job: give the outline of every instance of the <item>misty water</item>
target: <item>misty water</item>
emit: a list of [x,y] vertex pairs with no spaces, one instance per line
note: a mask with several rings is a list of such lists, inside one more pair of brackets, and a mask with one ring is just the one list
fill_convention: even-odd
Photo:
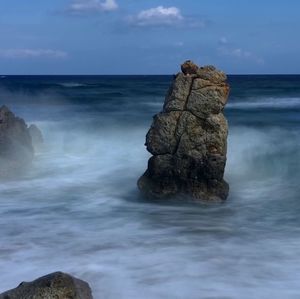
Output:
[[167,76],[113,77],[19,77],[0,78],[0,105],[5,104],[29,123],[36,123],[44,133],[45,148],[37,152],[32,168],[26,174],[0,184],[0,292],[15,287],[23,280],[29,281],[45,274],[59,270],[70,273],[89,282],[95,298],[192,299],[265,299],[300,298],[300,216],[300,76],[231,76],[229,80],[232,87],[231,95],[225,111],[230,127],[226,179],[231,187],[229,199],[223,204],[198,204],[171,202],[150,202],[142,199],[136,187],[136,181],[146,168],[149,155],[144,147],[145,135],[151,123],[152,116],[160,110],[171,78]]

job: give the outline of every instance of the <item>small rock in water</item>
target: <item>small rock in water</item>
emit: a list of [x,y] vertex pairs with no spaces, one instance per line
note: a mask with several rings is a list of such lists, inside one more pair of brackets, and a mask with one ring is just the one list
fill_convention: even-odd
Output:
[[147,150],[153,155],[148,162],[148,169],[138,181],[138,187],[148,198],[164,198],[176,195],[187,195],[192,198],[198,200],[220,201],[228,198],[229,186],[223,179],[226,161],[228,125],[223,113],[229,94],[229,85],[225,82],[227,78],[225,74],[212,66],[199,67],[190,61],[186,61],[181,67],[182,73],[177,74],[166,97],[163,110],[155,116],[151,127],[146,137]]
[[32,282],[24,282],[20,284],[17,288],[10,290],[0,295],[0,299],[93,299],[92,294],[90,287],[86,282],[73,277],[67,274],[60,272],[56,272],[40,278]]

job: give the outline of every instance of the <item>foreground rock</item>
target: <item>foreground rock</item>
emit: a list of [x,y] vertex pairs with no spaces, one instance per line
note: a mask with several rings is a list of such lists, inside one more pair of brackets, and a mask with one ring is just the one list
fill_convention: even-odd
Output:
[[190,61],[186,61],[182,66],[182,72],[176,75],[165,100],[163,111],[154,116],[153,123],[146,137],[147,150],[153,155],[148,162],[148,169],[138,182],[139,189],[149,198],[165,198],[177,195],[186,195],[197,200],[224,200],[228,197],[229,186],[223,179],[226,161],[228,125],[223,113],[229,94],[229,86],[226,82],[227,78],[223,72],[216,70],[213,66],[199,67]]
[[89,284],[81,280],[75,278],[69,275],[59,272],[57,272],[40,278],[32,282],[25,282],[21,283],[18,287],[12,290],[6,292],[0,295],[0,299],[93,299],[91,291]]
[[0,108],[0,173],[0,177],[6,177],[11,175],[15,173],[20,173],[20,171],[31,163],[34,156],[34,152],[31,137],[26,124],[24,120],[15,116],[5,105]]

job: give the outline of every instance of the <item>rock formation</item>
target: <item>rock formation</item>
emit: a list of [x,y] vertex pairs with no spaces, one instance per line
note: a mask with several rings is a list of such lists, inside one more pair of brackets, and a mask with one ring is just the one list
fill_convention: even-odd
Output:
[[59,272],[57,272],[40,278],[32,282],[25,282],[21,283],[18,287],[12,290],[6,292],[0,295],[0,299],[93,299],[91,291],[89,284],[81,280],[75,278],[69,275]]
[[165,100],[163,111],[154,116],[152,125],[146,137],[147,150],[153,155],[148,162],[148,169],[138,181],[138,186],[142,193],[151,198],[167,198],[176,195],[186,195],[196,200],[224,200],[228,197],[229,186],[223,179],[226,160],[228,127],[227,122],[223,114],[223,110],[229,96],[229,86],[226,82],[227,78],[225,74],[212,66],[199,67],[190,61],[186,61],[181,67],[182,71],[176,75]]
[[27,126],[24,120],[15,116],[5,105],[0,108],[0,177],[6,177],[11,175],[15,173],[19,173],[21,169],[29,165],[32,161],[34,154],[31,137],[28,130]]
[[43,145],[44,141],[43,136],[41,131],[35,124],[31,124],[28,129],[30,135],[32,140],[32,142],[34,149],[38,149]]

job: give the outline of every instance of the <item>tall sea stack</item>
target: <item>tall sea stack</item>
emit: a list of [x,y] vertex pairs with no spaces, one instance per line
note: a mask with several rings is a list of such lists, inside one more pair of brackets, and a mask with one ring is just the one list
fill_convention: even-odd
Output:
[[227,121],[223,114],[223,110],[227,102],[229,91],[229,86],[226,82],[227,78],[225,74],[212,66],[199,67],[190,61],[186,61],[181,67],[182,72],[176,75],[165,100],[163,111],[154,116],[152,125],[146,137],[147,150],[153,155],[148,162],[148,168],[138,182],[138,186],[144,195],[150,198],[168,198],[179,194],[182,199],[186,196],[195,200],[214,201],[226,200],[230,188],[223,178],[226,162],[228,126]]

